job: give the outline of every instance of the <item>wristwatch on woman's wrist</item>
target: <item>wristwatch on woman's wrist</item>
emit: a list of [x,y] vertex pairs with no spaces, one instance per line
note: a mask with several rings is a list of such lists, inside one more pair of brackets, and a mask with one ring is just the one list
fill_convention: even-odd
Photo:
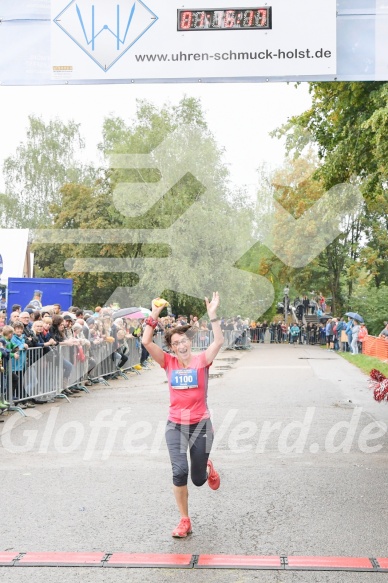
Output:
[[220,320],[220,318],[216,317],[212,319],[210,319],[211,324],[212,323]]

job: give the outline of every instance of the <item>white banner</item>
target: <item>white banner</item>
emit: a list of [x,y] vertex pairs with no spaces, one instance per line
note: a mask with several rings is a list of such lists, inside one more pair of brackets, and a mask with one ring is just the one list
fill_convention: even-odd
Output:
[[0,283],[8,286],[8,278],[13,277],[28,277],[31,275],[25,270],[28,245],[29,229],[0,229],[0,254],[2,266],[0,276]]
[[221,79],[293,76],[336,75],[336,0],[272,0],[255,4],[242,0],[213,0],[207,3],[202,0],[191,0],[187,6],[172,0],[74,0],[51,0],[51,48],[52,80],[106,80]]

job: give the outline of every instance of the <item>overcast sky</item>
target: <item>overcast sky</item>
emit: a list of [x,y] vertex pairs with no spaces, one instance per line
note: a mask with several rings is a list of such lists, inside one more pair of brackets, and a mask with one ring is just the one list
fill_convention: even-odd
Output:
[[277,83],[259,84],[221,84],[205,84],[103,85],[27,87],[0,87],[0,102],[2,113],[0,148],[0,161],[14,153],[18,144],[25,139],[28,115],[41,116],[45,121],[57,117],[65,121],[72,119],[81,124],[81,131],[86,140],[89,160],[97,159],[97,144],[101,138],[101,128],[104,117],[114,113],[128,120],[134,115],[136,98],[147,99],[158,105],[168,101],[173,104],[178,102],[184,95],[197,97],[201,99],[208,123],[220,146],[225,148],[225,162],[229,164],[232,180],[238,185],[257,183],[256,170],[263,161],[273,166],[281,163],[284,151],[282,142],[269,137],[269,132],[284,123],[291,116],[307,109],[311,102],[306,82],[296,89],[294,84]]

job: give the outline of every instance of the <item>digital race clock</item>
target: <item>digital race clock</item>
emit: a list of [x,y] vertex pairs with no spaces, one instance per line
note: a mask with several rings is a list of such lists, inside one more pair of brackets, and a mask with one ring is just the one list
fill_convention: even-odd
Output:
[[220,30],[248,30],[271,29],[271,7],[256,7],[254,8],[238,8],[218,9],[188,10],[178,9],[178,31]]

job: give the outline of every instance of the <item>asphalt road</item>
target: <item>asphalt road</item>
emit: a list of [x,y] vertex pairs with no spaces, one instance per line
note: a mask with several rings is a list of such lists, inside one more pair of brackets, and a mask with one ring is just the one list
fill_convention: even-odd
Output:
[[[190,511],[194,533],[185,540],[173,539],[170,533],[179,520],[172,495],[170,465],[163,436],[169,400],[164,372],[157,366],[127,380],[113,381],[110,387],[93,386],[91,394],[27,411],[28,419],[13,414],[1,427],[1,483],[0,550],[33,551],[84,551],[165,553],[387,557],[387,492],[388,488],[387,449],[388,405],[375,403],[365,375],[336,354],[314,347],[264,344],[247,351],[223,351],[212,366],[208,400],[217,437],[211,457],[222,478],[219,491],[190,486]],[[68,568],[0,568],[0,581],[11,583],[61,581],[105,582],[192,581],[253,582],[369,582],[388,579],[388,574],[366,573],[257,571],[249,570],[199,570]]]

